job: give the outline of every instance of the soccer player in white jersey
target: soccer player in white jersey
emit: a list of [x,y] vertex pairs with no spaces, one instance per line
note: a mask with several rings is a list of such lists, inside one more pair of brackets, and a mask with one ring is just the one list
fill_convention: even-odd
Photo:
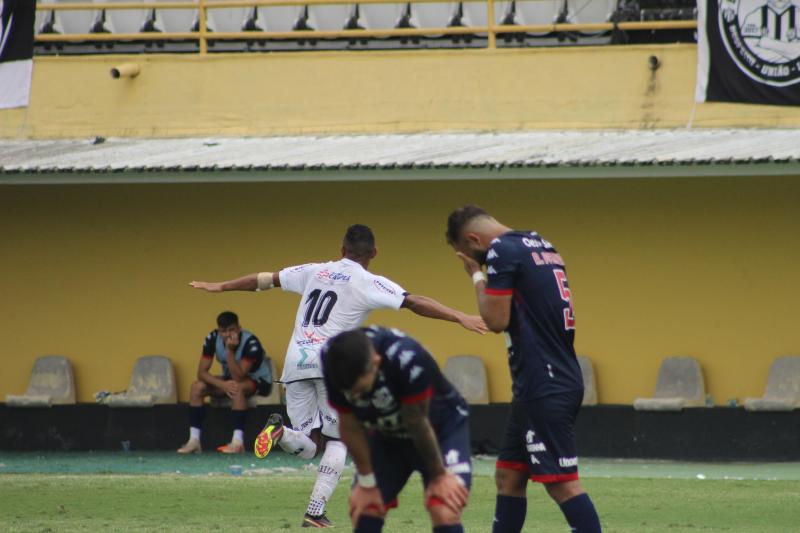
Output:
[[419,315],[459,323],[466,329],[483,334],[488,330],[482,319],[450,308],[428,297],[410,294],[389,279],[371,273],[367,270],[370,262],[377,254],[374,236],[369,227],[357,224],[348,228],[343,240],[341,260],[322,263],[312,263],[285,268],[277,272],[254,273],[231,281],[214,283],[193,281],[190,286],[212,292],[239,290],[262,291],[276,287],[303,295],[297,312],[295,326],[287,351],[281,382],[285,385],[287,409],[292,428],[285,427],[279,414],[272,414],[255,442],[255,454],[264,459],[276,443],[284,450],[305,459],[312,459],[325,442],[325,448],[318,468],[317,477],[303,522],[302,527],[332,527],[324,513],[326,503],[330,498],[343,471],[347,450],[340,440],[337,413],[329,405],[322,377],[320,351],[326,340],[342,332],[359,327],[372,310],[406,308]]

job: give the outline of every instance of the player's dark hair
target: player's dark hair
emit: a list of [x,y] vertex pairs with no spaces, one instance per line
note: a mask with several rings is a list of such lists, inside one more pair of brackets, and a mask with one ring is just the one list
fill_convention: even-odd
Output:
[[234,312],[228,311],[224,311],[218,315],[216,320],[217,324],[220,329],[224,329],[230,326],[235,325],[239,325],[238,316]]
[[366,373],[370,366],[371,342],[363,331],[358,329],[340,333],[328,341],[325,350],[325,372],[331,384],[336,390],[343,391],[351,389],[360,376]]
[[473,204],[468,204],[454,210],[448,217],[447,226],[446,237],[448,244],[453,245],[458,241],[459,235],[465,225],[474,218],[482,216],[490,216],[485,210],[478,206]]
[[343,241],[343,245],[348,256],[357,259],[367,259],[371,258],[375,249],[375,239],[372,230],[367,226],[360,224],[354,224],[347,228]]

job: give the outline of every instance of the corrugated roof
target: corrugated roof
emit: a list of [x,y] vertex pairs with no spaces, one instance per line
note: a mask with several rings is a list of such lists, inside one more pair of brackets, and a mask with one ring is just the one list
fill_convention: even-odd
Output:
[[113,172],[228,170],[247,171],[337,169],[496,168],[672,165],[691,165],[791,163],[800,161],[800,130],[750,129],[682,130],[643,131],[542,131],[518,133],[467,133],[384,135],[271,137],[267,138],[163,139],[115,138],[103,140],[0,140],[0,173]]

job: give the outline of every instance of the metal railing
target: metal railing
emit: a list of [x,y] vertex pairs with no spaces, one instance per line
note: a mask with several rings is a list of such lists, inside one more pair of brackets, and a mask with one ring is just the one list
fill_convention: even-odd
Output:
[[[299,7],[308,6],[443,3],[442,0],[284,0],[196,0],[188,2],[123,2],[41,3],[37,4],[37,11],[54,11],[149,10],[183,9],[197,11],[197,31],[173,32],[147,31],[132,33],[40,33],[35,36],[36,42],[45,43],[127,41],[198,41],[200,55],[207,54],[209,41],[249,40],[294,40],[383,38],[387,37],[412,38],[429,36],[486,35],[488,49],[497,48],[497,35],[538,34],[565,32],[593,32],[667,30],[693,30],[697,28],[697,20],[641,21],[618,21],[594,23],[563,23],[516,25],[496,24],[494,9],[495,0],[461,0],[465,2],[486,3],[487,24],[483,26],[451,26],[445,27],[365,29],[269,31],[254,30],[230,32],[208,31],[208,10],[215,9],[294,6]],[[524,0],[534,2],[543,0]]]

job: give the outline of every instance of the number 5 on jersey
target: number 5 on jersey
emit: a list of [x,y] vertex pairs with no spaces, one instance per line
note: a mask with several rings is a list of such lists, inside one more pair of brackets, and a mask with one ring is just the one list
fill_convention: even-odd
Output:
[[575,322],[573,304],[571,296],[571,290],[568,288],[566,274],[562,269],[554,269],[553,272],[557,282],[561,298],[563,301],[568,303],[568,305],[563,311],[565,327],[565,330],[575,330]]

